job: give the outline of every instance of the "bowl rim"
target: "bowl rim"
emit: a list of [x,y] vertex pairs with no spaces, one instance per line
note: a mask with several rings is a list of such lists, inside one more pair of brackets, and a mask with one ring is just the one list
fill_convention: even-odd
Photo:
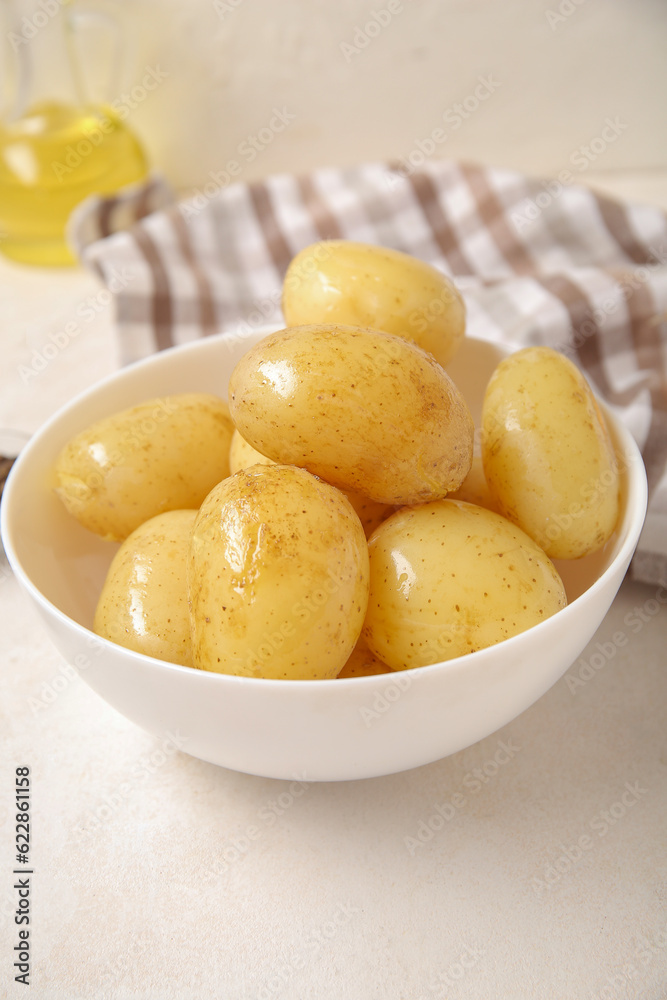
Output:
[[[13,465],[6,482],[0,507],[0,533],[8,562],[17,579],[37,604],[63,625],[78,632],[85,641],[94,641],[143,665],[162,668],[192,677],[199,675],[200,679],[216,677],[220,683],[259,685],[265,690],[271,686],[284,691],[287,686],[313,690],[313,679],[293,679],[261,678],[208,671],[176,664],[140,653],[107,640],[68,616],[49,600],[32,581],[23,567],[14,544],[12,525],[12,509],[18,502],[15,493],[23,468],[55,425],[105,387],[121,379],[130,371],[153,365],[160,359],[179,354],[210,350],[213,344],[233,340],[248,340],[254,343],[261,337],[282,330],[282,326],[268,325],[241,332],[222,332],[157,352],[116,370],[82,391],[53,413],[30,438]],[[604,589],[620,564],[629,564],[639,539],[646,513],[648,498],[647,478],[642,455],[632,435],[591,387],[627,459],[626,472],[633,468],[636,474],[627,477],[628,491],[624,520],[627,524],[622,544],[611,563],[587,590],[549,618],[524,631],[485,648],[447,660],[409,669],[359,677],[316,679],[317,689],[333,683],[340,692],[342,683],[369,686],[403,675],[412,677],[416,674],[464,670],[469,663],[483,663],[499,645],[516,644],[526,635],[554,627],[555,620],[565,625],[581,600]],[[468,341],[489,344],[506,356],[527,346],[467,336]]]

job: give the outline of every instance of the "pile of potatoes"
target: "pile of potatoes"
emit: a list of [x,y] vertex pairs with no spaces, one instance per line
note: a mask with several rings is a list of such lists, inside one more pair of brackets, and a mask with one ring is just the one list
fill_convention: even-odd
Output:
[[583,376],[564,356],[547,348],[527,348],[502,361],[489,381],[483,408],[481,455],[473,456],[474,425],[465,401],[444,368],[461,343],[465,328],[464,302],[451,281],[436,270],[395,250],[331,240],[305,249],[292,262],[285,278],[282,304],[287,328],[265,338],[242,357],[220,397],[193,392],[155,399],[96,423],[72,440],[57,459],[56,491],[69,511],[89,530],[122,544],[112,561],[93,624],[98,635],[142,653],[186,666],[242,676],[287,679],[354,677],[428,665],[490,646],[544,620],[566,605],[565,589],[551,558],[578,558],[600,548],[613,533],[618,516],[619,482],[614,450],[603,417]]

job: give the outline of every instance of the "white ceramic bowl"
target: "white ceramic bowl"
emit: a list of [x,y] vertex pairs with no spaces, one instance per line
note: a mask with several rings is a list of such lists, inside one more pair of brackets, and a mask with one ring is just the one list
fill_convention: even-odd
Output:
[[[575,660],[598,628],[620,585],[637,542],[645,514],[646,482],[642,459],[629,433],[607,412],[623,471],[622,515],[615,535],[600,553],[572,563],[558,563],[571,603],[554,617],[498,645],[444,663],[390,675],[330,681],[286,681],[243,678],[194,670],[155,660],[94,637],[90,631],[97,597],[116,545],[106,543],[79,526],[66,512],[50,488],[54,461],[66,441],[89,424],[113,412],[158,395],[199,390],[226,395],[228,377],[241,355],[267,332],[259,331],[245,336],[217,336],[155,355],[106,379],[59,411],[26,446],[9,477],[2,503],[2,531],[6,553],[20,583],[35,604],[60,653],[79,670],[84,680],[122,714],[158,737],[177,732],[188,739],[183,748],[194,756],[232,769],[275,778],[317,781],[363,778],[396,772],[436,760],[474,743],[509,722],[545,693]],[[449,369],[478,419],[485,385],[494,367],[507,351],[485,342],[468,339]]]

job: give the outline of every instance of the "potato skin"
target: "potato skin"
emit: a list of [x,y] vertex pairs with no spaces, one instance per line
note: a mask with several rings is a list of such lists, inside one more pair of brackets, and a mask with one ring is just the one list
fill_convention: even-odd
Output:
[[[366,537],[370,536],[377,526],[393,512],[394,508],[389,505],[379,503],[353,491],[346,490],[341,492],[347,497],[362,523]],[[276,463],[253,448],[242,436],[239,431],[235,429],[230,448],[230,466],[231,474],[257,464],[271,465]]]
[[187,566],[191,533],[197,512],[193,510],[176,510],[163,513],[143,523],[125,540],[112,561],[97,607],[94,622],[94,631],[104,638],[140,653],[185,666],[192,666],[191,628],[187,586]]
[[348,490],[340,491],[346,496],[360,520],[367,540],[375,529],[389,516],[395,511],[394,506],[372,500],[362,494]]
[[390,668],[376,657],[368,647],[364,637],[360,638],[345,665],[338,675],[339,679],[386,674],[391,672]]
[[218,397],[203,393],[187,393],[153,399],[115,414],[92,425],[72,439],[61,452],[56,464],[56,492],[68,510],[83,526],[109,540],[122,541],[143,522],[164,511],[197,508],[213,486],[229,474],[229,449],[233,428],[226,403]]
[[301,468],[256,465],[218,484],[202,504],[193,532],[188,575],[191,600],[195,665],[203,669],[245,676],[284,679],[323,679],[337,677],[359,637],[368,601],[368,550],[361,523],[343,494]]
[[363,634],[372,652],[396,671],[448,660],[492,645],[545,620],[566,605],[565,590],[554,565],[532,539],[500,515],[468,503],[446,499],[396,512],[376,530],[369,541],[370,561],[370,596]]
[[537,541],[551,558],[578,558],[597,550],[608,540],[616,526],[619,509],[619,473],[614,449],[603,416],[585,378],[570,360],[546,346],[520,350],[501,362],[487,386],[483,407],[482,452],[486,480],[501,512]]
[[447,498],[469,502],[501,514],[497,504],[492,495],[485,477],[482,460],[481,453],[474,453],[470,470],[459,489],[447,495]]
[[306,247],[290,263],[283,286],[282,309],[288,327],[322,322],[373,328],[408,339],[433,355],[441,365],[446,365],[456,352],[465,333],[465,306],[461,294],[449,278],[425,262],[392,249],[344,240],[329,240]]
[[229,459],[230,475],[234,475],[237,472],[257,464],[264,464],[268,465],[275,464],[272,459],[266,457],[251,446],[242,436],[236,428],[231,439],[229,454]]
[[239,431],[253,447],[280,463],[301,466],[341,489],[352,490],[384,504],[401,505],[431,500],[459,487],[471,465],[474,427],[467,405],[453,382],[436,361],[412,343],[377,331],[345,326],[318,325],[290,328],[268,336],[248,351],[233,371],[229,385],[230,411]]

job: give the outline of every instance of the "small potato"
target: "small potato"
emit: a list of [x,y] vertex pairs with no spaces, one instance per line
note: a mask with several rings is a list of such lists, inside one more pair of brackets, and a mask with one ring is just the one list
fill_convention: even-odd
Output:
[[367,539],[373,532],[395,509],[392,505],[380,503],[353,491],[342,490],[360,519]]
[[341,679],[356,677],[379,675],[391,672],[390,668],[379,660],[369,649],[364,639],[360,638],[345,665],[337,677]]
[[565,590],[556,569],[541,549],[523,532],[500,515],[470,504],[447,499],[400,511],[391,516],[374,533],[369,542],[371,575],[369,604],[363,634],[372,652],[396,671],[443,661],[493,645],[547,619],[566,604]]
[[619,475],[614,449],[602,414],[585,378],[570,360],[546,346],[522,349],[501,362],[488,384],[483,405],[482,452],[485,474],[492,494],[503,514],[530,535],[552,558],[575,559],[593,552],[603,546],[615,529],[619,510]]
[[143,523],[125,540],[112,561],[97,607],[94,622],[94,631],[102,637],[139,653],[185,666],[192,666],[191,628],[187,587],[187,565],[191,532],[197,514],[196,510],[176,510],[161,514]]
[[444,367],[457,351],[465,332],[465,306],[462,296],[449,278],[425,262],[393,249],[342,240],[331,240],[312,245],[301,251],[291,262],[284,281],[282,307],[287,326],[296,326],[317,323],[340,324],[372,328],[410,340],[430,353]]
[[230,474],[233,475],[237,472],[257,464],[263,464],[267,465],[276,464],[273,460],[263,455],[251,446],[242,436],[239,431],[235,429],[231,439],[229,458]]
[[56,492],[68,510],[84,527],[109,540],[122,541],[143,522],[163,511],[198,507],[214,485],[229,474],[229,449],[233,428],[226,403],[215,396],[202,393],[188,393],[154,399],[115,414],[94,424],[71,440],[61,452],[56,465]]
[[303,679],[336,678],[359,638],[368,599],[368,549],[360,521],[342,493],[300,468],[275,465],[256,465],[218,484],[203,503],[194,527],[188,576],[191,600],[195,665],[206,670],[252,677]]
[[[389,505],[379,503],[352,491],[342,490],[343,494],[347,497],[362,523],[366,537],[370,536],[377,526],[392,513],[394,508]],[[231,474],[257,464],[271,465],[276,463],[253,448],[242,436],[239,431],[235,429],[230,448],[230,466]]]
[[401,505],[431,500],[459,487],[470,468],[474,427],[467,405],[453,382],[436,361],[412,343],[377,331],[345,326],[306,326],[287,329],[267,337],[248,351],[233,371],[229,385],[230,411],[239,431],[253,447],[282,464],[301,466],[342,490],[356,491],[382,504]]
[[469,472],[459,489],[447,495],[448,499],[460,500],[478,505],[487,509],[500,513],[498,505],[491,494],[484,472],[481,454],[475,453],[472,460],[472,464]]

